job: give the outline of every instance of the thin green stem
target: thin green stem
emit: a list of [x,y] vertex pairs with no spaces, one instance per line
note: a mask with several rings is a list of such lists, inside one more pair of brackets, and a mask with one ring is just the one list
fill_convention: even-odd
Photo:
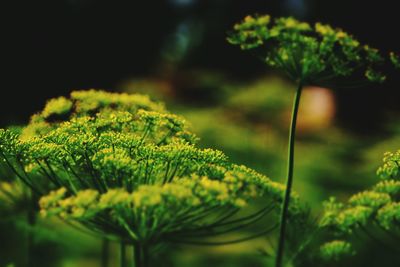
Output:
[[226,241],[222,241],[210,242],[204,241],[186,240],[174,239],[170,239],[168,240],[174,243],[178,243],[190,245],[203,246],[208,246],[227,245],[234,244],[243,242],[257,238],[261,237],[271,232],[277,228],[279,224],[276,224],[268,229],[258,233],[243,238]]
[[133,252],[134,262],[135,263],[134,267],[142,267],[142,259],[141,246],[139,244],[136,244],[133,246],[134,250]]
[[28,225],[27,232],[27,257],[26,261],[27,267],[31,267],[36,266],[35,258],[34,245],[34,227],[36,223],[36,222],[35,197],[32,193],[30,189],[29,192],[29,206],[27,212],[27,221]]
[[286,230],[288,215],[290,198],[293,181],[294,159],[294,154],[295,138],[297,118],[302,90],[303,86],[300,81],[295,95],[295,96],[293,105],[289,136],[288,153],[288,160],[286,188],[283,203],[280,220],[280,228],[278,246],[277,254],[275,263],[275,267],[282,267],[284,250],[285,242]]
[[102,244],[102,249],[101,247],[102,252],[101,257],[101,267],[108,267],[109,259],[109,250],[110,244],[108,239],[104,238],[103,237]]
[[122,240],[120,243],[120,267],[127,267],[126,254],[126,246],[124,242]]
[[134,259],[133,260],[135,264],[134,267],[149,267],[149,252],[148,247],[146,244],[142,244],[136,243],[135,245],[134,243],[133,250],[134,248],[133,255]]
[[142,248],[142,266],[140,267],[149,267],[149,254],[147,245],[143,245]]

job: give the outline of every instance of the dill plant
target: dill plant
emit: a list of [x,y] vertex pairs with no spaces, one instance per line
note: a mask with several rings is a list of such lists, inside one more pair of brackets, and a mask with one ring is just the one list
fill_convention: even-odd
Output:
[[84,116],[90,116],[95,117],[99,111],[109,112],[118,111],[124,111],[132,113],[136,113],[139,109],[143,110],[160,112],[161,113],[167,113],[163,103],[155,102],[150,99],[147,95],[137,94],[115,93],[111,93],[104,91],[91,89],[83,91],[73,91],[68,98],[62,96],[48,100],[43,110],[32,116],[28,125],[22,129],[21,139],[43,135],[56,128],[63,122],[76,118]]
[[[377,169],[377,175],[382,179],[370,189],[355,194],[345,203],[338,202],[335,198],[330,198],[330,200],[324,203],[324,214],[320,222],[320,227],[330,230],[336,237],[341,237],[346,244],[351,245],[346,239],[355,234],[359,234],[365,235],[391,251],[394,247],[393,240],[396,245],[400,237],[400,230],[399,226],[400,220],[400,150],[393,152],[386,152],[384,156],[382,166]],[[347,253],[338,253],[337,258]],[[375,235],[378,231],[379,235]]]
[[[11,171],[3,160],[0,160],[0,222],[11,222],[13,225],[18,226],[24,229],[26,248],[24,248],[24,257],[18,260],[19,263],[28,265],[36,261],[34,249],[35,236],[36,232],[35,226],[36,222],[36,218],[35,214],[38,209],[38,196],[33,195],[30,189],[26,187],[24,183]],[[22,128],[13,126],[8,128],[10,135],[14,134],[19,135]]]
[[[250,50],[255,52],[267,66],[277,69],[285,73],[288,78],[296,84],[297,88],[294,99],[289,134],[288,157],[288,163],[285,195],[282,209],[279,238],[275,264],[276,267],[281,267],[283,262],[289,203],[293,181],[294,159],[294,151],[297,115],[303,88],[308,85],[325,85],[334,83],[356,75],[360,81],[356,83],[346,82],[347,86],[361,85],[365,82],[383,82],[387,78],[379,71],[379,67],[384,61],[378,50],[362,44],[351,35],[341,30],[322,23],[316,23],[313,27],[308,23],[299,21],[291,17],[284,17],[272,19],[268,14],[263,16],[248,16],[241,22],[235,25],[228,38],[228,42],[239,47],[243,50]],[[392,61],[396,58],[392,55]]]
[[[324,213],[319,223],[320,228],[327,230],[333,234],[335,238],[340,238],[343,240],[336,240],[328,242],[321,246],[321,255],[326,261],[342,259],[344,256],[353,255],[357,252],[352,248],[352,243],[350,240],[354,236],[365,236],[373,241],[386,250],[391,252],[398,253],[396,245],[400,239],[400,230],[399,226],[400,220],[400,150],[390,152],[385,152],[382,161],[382,165],[377,169],[376,174],[381,180],[367,190],[362,191],[350,196],[347,202],[339,202],[333,197],[324,203]],[[400,64],[399,56],[391,51],[389,58],[395,69],[400,69]],[[344,245],[341,246],[333,245],[338,242]],[[326,248],[330,248],[328,254]]]
[[[120,266],[127,266],[125,251],[127,245],[133,246],[135,266],[149,266],[149,254],[161,244],[170,243],[184,243],[202,245],[216,245],[244,241],[272,231],[277,225],[273,224],[263,232],[237,240],[217,241],[203,241],[198,238],[219,236],[244,228],[259,220],[269,213],[279,208],[285,187],[248,168],[230,163],[221,151],[196,148],[197,137],[189,131],[185,120],[166,111],[163,106],[150,101],[144,96],[119,95],[93,91],[85,92],[72,92],[70,99],[62,98],[50,100],[42,112],[32,117],[31,123],[25,128],[20,136],[6,130],[0,130],[0,155],[25,184],[42,197],[39,202],[43,217],[57,216],[71,223],[77,222],[88,230],[108,239],[121,242],[121,257]],[[268,204],[256,213],[244,216],[235,215],[253,199],[261,196],[268,198]],[[300,212],[297,196],[292,196],[291,213]]]
[[396,69],[400,69],[400,59],[399,55],[393,52],[392,51],[389,55],[390,59],[392,63]]
[[[58,127],[61,123],[77,117],[86,116],[95,116],[98,111],[120,111],[135,112],[139,109],[156,111],[161,112],[166,112],[163,104],[157,102],[151,101],[147,95],[135,94],[116,94],[92,89],[85,91],[76,91],[72,92],[69,98],[61,97],[50,99],[46,104],[43,110],[38,113],[33,115],[28,125],[16,131],[12,127],[8,133],[15,132],[13,137],[9,136],[9,140],[18,138],[23,140],[33,137],[39,137]],[[47,179],[48,175],[44,173],[35,174],[35,183],[28,182],[28,191],[26,187],[27,182],[23,177],[19,177],[26,183],[21,183],[21,179],[10,179],[16,175],[21,175],[17,172],[11,173],[7,172],[3,177],[2,189],[1,196],[3,209],[1,214],[14,213],[22,208],[28,207],[28,223],[33,227],[36,220],[35,215],[38,210],[38,197],[52,189],[56,188],[55,184],[48,183]],[[104,238],[102,252],[102,266],[107,267],[109,244],[108,240]],[[5,158],[3,165],[8,165],[15,170],[14,164],[21,166],[20,163],[9,164],[11,159]],[[34,264],[31,257],[27,257],[28,264]],[[35,190],[35,194],[31,194],[29,188]],[[30,244],[28,250],[32,249]],[[3,166],[2,170],[7,170]],[[28,233],[29,237],[33,233]],[[32,254],[29,250],[27,254]],[[39,191],[36,187],[40,188],[40,193]],[[23,196],[20,191],[24,192]],[[27,238],[32,239],[32,237]]]
[[[29,201],[28,201],[30,193],[24,185],[21,180],[17,179],[16,178],[14,173],[10,171],[4,161],[0,161],[0,213],[3,215],[1,219],[12,217],[24,211],[26,206],[28,206]],[[20,130],[18,127],[10,127],[9,131],[19,134]]]
[[321,256],[324,260],[329,261],[336,261],[343,257],[345,255],[350,255],[354,253],[352,247],[349,243],[342,240],[334,240],[323,245],[320,249]]
[[[140,109],[151,111],[166,112],[163,104],[157,102],[151,101],[147,95],[135,94],[116,94],[92,89],[85,91],[76,91],[72,92],[69,98],[61,97],[50,99],[46,104],[43,110],[32,116],[28,125],[24,127],[10,127],[8,132],[4,132],[3,140],[7,139],[11,142],[16,142],[17,138],[23,140],[34,137],[39,137],[58,127],[63,122],[83,116],[95,116],[100,111],[124,111],[133,113]],[[12,162],[12,158],[4,158],[4,162],[2,162],[2,169],[5,173],[2,176],[2,188],[0,196],[2,201],[2,214],[14,214],[22,210],[26,210],[28,217],[28,223],[33,230],[36,219],[36,214],[38,210],[38,198],[50,190],[56,188],[54,184],[47,182],[47,174],[43,173],[36,173],[33,184],[18,173],[15,166],[22,167],[18,161]],[[109,249],[108,240],[103,239],[102,267],[108,266],[107,262]],[[34,264],[32,255],[27,257],[28,264]],[[28,239],[33,240],[32,233],[28,232]],[[31,250],[33,245],[28,245],[28,250]],[[15,179],[16,174],[22,179]],[[35,194],[30,193],[31,189],[35,191]],[[10,173],[9,167],[15,171]],[[33,253],[28,251],[28,256]]]

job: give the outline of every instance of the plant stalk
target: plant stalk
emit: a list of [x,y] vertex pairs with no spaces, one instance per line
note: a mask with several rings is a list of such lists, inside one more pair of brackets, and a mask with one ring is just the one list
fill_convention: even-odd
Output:
[[108,267],[109,259],[109,250],[110,244],[108,239],[104,238],[103,238],[102,242],[102,246],[101,263],[101,267]]
[[141,257],[142,256],[141,253],[141,249],[139,244],[135,244],[133,248],[134,248],[133,255],[134,259],[134,263],[135,263],[134,267],[141,267],[142,260]]
[[134,250],[133,252],[134,262],[135,263],[134,267],[149,267],[149,257],[148,246],[147,246],[144,244],[138,244],[138,243],[133,246]]
[[126,254],[126,246],[123,240],[122,242],[121,240],[120,245],[120,267],[127,267]]
[[293,182],[294,158],[294,153],[295,139],[297,119],[301,95],[303,86],[301,81],[299,82],[297,90],[295,96],[293,104],[291,121],[289,133],[288,153],[287,174],[286,187],[281,214],[280,221],[280,228],[278,246],[276,259],[275,263],[275,267],[282,267],[283,261],[285,242],[287,221],[288,217],[289,206],[290,198]]
[[27,213],[27,221],[28,225],[27,234],[27,257],[26,261],[27,267],[32,267],[36,266],[35,258],[34,243],[34,229],[36,222],[36,211],[35,207],[36,199],[34,195],[33,194],[32,190],[28,190],[29,192],[29,205]]
[[146,245],[142,247],[142,252],[143,266],[141,267],[149,267],[149,259],[150,261],[149,255],[149,251],[147,246]]

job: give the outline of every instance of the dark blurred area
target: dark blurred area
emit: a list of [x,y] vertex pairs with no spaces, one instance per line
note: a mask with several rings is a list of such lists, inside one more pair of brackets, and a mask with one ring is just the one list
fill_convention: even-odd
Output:
[[[272,1],[184,0],[145,1],[121,0],[108,1],[102,0],[39,0],[35,1],[15,0],[1,2],[1,15],[5,29],[1,33],[1,78],[0,126],[28,122],[30,114],[41,109],[45,101],[51,97],[68,94],[72,89],[100,88],[115,91],[121,82],[137,77],[161,77],[171,80],[186,101],[204,105],[213,100],[200,91],[196,82],[181,82],[186,73],[191,70],[207,70],[222,73],[231,80],[245,81],[266,72],[265,66],[255,58],[228,44],[225,39],[227,31],[247,14],[268,13],[274,16],[289,15],[311,22],[320,21],[340,27],[353,34],[363,42],[386,51],[399,50],[400,45],[397,30],[398,7],[396,1],[358,1],[276,0]],[[361,88],[352,90],[342,89],[335,90],[337,101],[337,119],[339,124],[358,132],[376,132],[383,124],[383,116],[399,111],[398,103],[400,92],[396,87],[400,80],[393,75],[384,87]]]

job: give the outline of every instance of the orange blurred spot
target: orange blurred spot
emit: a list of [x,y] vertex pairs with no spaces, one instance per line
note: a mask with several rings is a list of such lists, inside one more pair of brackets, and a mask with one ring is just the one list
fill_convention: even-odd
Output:
[[309,131],[326,128],[330,126],[334,118],[335,114],[335,98],[331,90],[325,88],[317,87],[307,87],[303,89],[301,100],[298,121],[298,129],[301,131]]

